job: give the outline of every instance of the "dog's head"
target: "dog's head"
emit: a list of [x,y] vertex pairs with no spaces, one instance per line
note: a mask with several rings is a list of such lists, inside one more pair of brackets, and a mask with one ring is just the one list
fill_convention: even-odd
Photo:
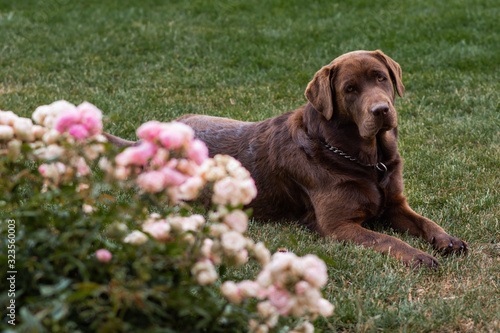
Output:
[[402,74],[399,64],[378,50],[373,52],[367,51],[356,51],[345,54],[337,58],[328,65],[320,69],[309,84],[305,93],[306,97],[316,110],[321,113],[327,121],[335,117],[341,120],[355,122],[358,128],[360,136],[366,138],[371,138],[381,131],[392,129],[397,126],[397,116],[394,104],[396,91],[402,97],[405,90],[401,80]]

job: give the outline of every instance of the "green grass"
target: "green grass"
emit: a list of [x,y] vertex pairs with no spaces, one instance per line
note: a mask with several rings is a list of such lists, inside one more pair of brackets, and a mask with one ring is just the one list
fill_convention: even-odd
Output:
[[[153,119],[167,121],[187,113],[200,113],[254,121],[262,120],[296,108],[305,103],[304,90],[316,71],[340,54],[357,49],[380,49],[401,64],[407,95],[398,101],[401,154],[404,160],[405,191],[411,205],[416,211],[436,221],[452,234],[469,242],[470,254],[465,258],[445,258],[436,254],[442,265],[437,271],[411,271],[394,260],[367,249],[325,240],[294,224],[253,222],[250,233],[257,239],[266,241],[272,250],[284,247],[299,254],[316,253],[329,262],[330,282],[323,292],[337,306],[333,318],[315,323],[326,330],[357,332],[393,331],[410,332],[500,332],[500,142],[499,75],[500,59],[499,2],[492,0],[345,1],[276,0],[258,1],[81,1],[59,0],[52,1],[0,0],[0,110],[12,110],[28,117],[37,105],[65,99],[78,104],[86,99],[104,110],[106,130],[129,139],[135,138],[134,131],[141,123]],[[431,252],[429,245],[406,235],[396,235],[416,247]],[[238,272],[242,278],[251,276],[251,270]],[[393,234],[378,224],[374,229]]]

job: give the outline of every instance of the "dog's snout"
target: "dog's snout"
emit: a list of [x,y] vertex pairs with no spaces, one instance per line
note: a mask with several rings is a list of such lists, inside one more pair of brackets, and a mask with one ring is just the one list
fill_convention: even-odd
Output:
[[372,107],[371,111],[374,116],[381,116],[386,115],[389,111],[389,105],[386,103],[380,103],[382,104],[378,104],[373,107]]

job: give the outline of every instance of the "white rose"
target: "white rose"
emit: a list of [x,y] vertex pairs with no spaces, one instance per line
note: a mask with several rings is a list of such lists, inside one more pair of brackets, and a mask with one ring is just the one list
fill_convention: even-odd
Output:
[[12,140],[10,140],[7,144],[7,148],[10,154],[14,156],[16,156],[20,154],[21,153],[22,143],[21,141],[14,139]]
[[323,287],[326,283],[328,279],[328,276],[326,264],[320,259],[316,255],[308,254],[303,257],[298,259],[296,264],[293,267],[293,273],[304,276],[305,280],[315,287]]
[[94,207],[88,204],[83,204],[82,209],[83,212],[86,213],[91,213],[96,210]]
[[258,312],[262,318],[268,319],[266,321],[266,322],[269,326],[274,327],[276,324],[278,319],[278,315],[279,315],[276,308],[268,301],[266,301],[258,303],[257,308]]
[[14,131],[12,127],[7,125],[0,125],[0,140],[9,140],[13,138],[14,136]]
[[266,267],[258,274],[257,279],[257,281],[259,284],[261,286],[265,288],[266,288],[272,285],[273,281],[272,276],[270,270]]
[[210,235],[214,237],[218,237],[228,232],[229,232],[229,228],[224,224],[215,224],[210,226]]
[[205,238],[207,239],[204,239],[203,244],[201,248],[201,252],[203,256],[207,258],[211,258],[212,256],[212,252],[213,240],[209,238]]
[[323,298],[321,298],[318,302],[319,314],[324,317],[327,317],[332,315],[334,310],[334,306],[327,300]]
[[259,262],[260,264],[264,266],[268,264],[271,260],[271,256],[270,252],[262,242],[260,242],[255,245],[254,250],[256,258]]
[[231,253],[235,253],[243,249],[246,243],[245,238],[239,233],[234,231],[230,231],[222,235],[221,239],[221,243],[224,249],[229,252]]
[[91,160],[95,160],[99,155],[105,151],[105,149],[104,145],[100,144],[92,144],[94,145],[85,146],[84,149],[84,153],[87,158]]
[[211,261],[207,259],[205,259],[198,262],[192,267],[191,272],[195,277],[198,283],[202,285],[206,285],[214,283],[218,277],[217,273]]
[[184,231],[185,231],[183,222],[183,218],[178,216],[169,216],[168,218],[168,222],[175,233],[181,233]]
[[0,111],[0,124],[3,125],[7,125],[12,126],[17,119],[19,118],[16,114],[11,111]]
[[245,264],[248,260],[248,251],[245,249],[239,251],[238,252],[235,257],[236,263],[240,265],[241,265]]
[[32,115],[32,118],[36,123],[41,124],[43,125],[45,117],[49,114],[50,110],[50,107],[47,105],[43,105],[36,108]]
[[14,131],[17,137],[21,140],[31,142],[29,141],[34,141],[35,137],[35,136],[33,132],[33,125],[31,119],[18,117],[15,121],[13,125]]
[[62,156],[64,152],[63,148],[57,145],[53,144],[50,145],[46,147],[42,148],[41,148],[35,151],[34,154],[38,157],[42,159],[50,160],[52,159],[56,159]]
[[223,283],[221,287],[221,291],[225,298],[229,301],[234,304],[238,304],[241,303],[242,299],[242,295],[241,295],[238,287],[235,282],[231,281],[227,281]]
[[214,186],[214,194],[212,200],[215,204],[222,205],[226,205],[231,202],[231,200],[239,190],[238,186],[233,179],[229,177],[226,177],[221,180],[216,182]]
[[229,226],[232,230],[242,233],[246,232],[248,228],[248,217],[243,211],[239,210],[235,210],[229,214],[224,217],[224,223]]
[[294,253],[288,252],[282,253],[284,252],[277,252],[272,256],[272,260],[269,264],[268,267],[271,272],[271,273],[275,274],[280,273],[284,270],[289,268],[292,267],[297,257]]
[[56,142],[58,140],[61,135],[58,131],[54,129],[51,129],[45,133],[44,134],[42,138],[43,141],[47,144],[52,144]]
[[203,216],[198,214],[195,214],[188,217],[182,218],[183,230],[186,231],[195,231],[199,230],[201,226],[205,225],[205,220]]
[[48,105],[44,105],[37,107],[37,108],[32,115],[32,118],[35,122],[48,128],[54,128],[54,121],[57,116],[61,113],[68,110],[76,109],[76,106],[64,100],[60,100]]
[[291,333],[314,333],[314,327],[311,323],[306,321],[292,331],[289,332]]
[[197,176],[193,176],[195,177],[189,177],[179,188],[179,199],[188,201],[193,200],[197,198],[200,191],[205,184],[202,178]]
[[129,234],[125,237],[123,241],[126,243],[129,243],[135,245],[140,245],[148,241],[148,237],[142,232],[138,230],[135,230]]
[[33,132],[35,136],[36,139],[42,139],[46,132],[47,131],[46,128],[39,125],[33,125]]
[[165,241],[168,239],[171,227],[166,221],[162,220],[159,221],[143,225],[143,230],[148,233],[154,238],[157,240],[161,241]]
[[255,281],[247,280],[245,280],[238,283],[238,287],[242,296],[249,298],[254,298],[258,296],[261,289],[260,285]]
[[98,165],[100,169],[107,172],[111,172],[113,168],[112,163],[105,157],[101,157],[99,160]]

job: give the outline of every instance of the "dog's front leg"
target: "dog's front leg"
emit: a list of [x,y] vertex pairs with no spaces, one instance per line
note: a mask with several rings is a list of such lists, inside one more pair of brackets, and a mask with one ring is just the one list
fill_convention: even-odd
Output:
[[345,241],[352,242],[358,245],[372,248],[377,251],[391,256],[403,261],[406,265],[414,268],[422,266],[433,268],[438,266],[437,260],[429,254],[414,248],[402,241],[394,237],[365,229],[356,222],[344,222],[342,223],[335,223],[335,226],[328,228],[327,235],[339,241]]
[[403,199],[397,203],[394,203],[387,208],[384,217],[393,228],[402,232],[407,232],[412,235],[424,238],[426,240],[437,250],[445,254],[458,253],[466,254],[468,250],[467,243],[446,233],[443,229],[434,222],[416,213],[410,208],[405,199]]

